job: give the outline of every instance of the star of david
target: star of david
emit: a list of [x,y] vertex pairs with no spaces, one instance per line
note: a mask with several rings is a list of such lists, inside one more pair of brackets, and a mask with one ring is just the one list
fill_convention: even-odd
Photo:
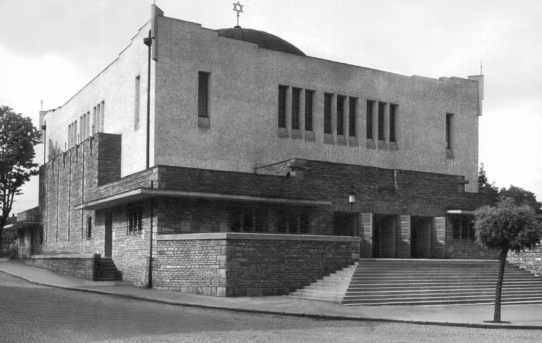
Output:
[[242,7],[243,9],[243,4],[242,6],[239,2],[232,4],[234,5],[234,9],[233,10],[237,12],[238,15],[243,12]]

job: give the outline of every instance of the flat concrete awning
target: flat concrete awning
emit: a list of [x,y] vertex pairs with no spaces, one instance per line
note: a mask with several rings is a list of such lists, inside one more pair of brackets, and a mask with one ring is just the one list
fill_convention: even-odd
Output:
[[15,230],[20,228],[31,227],[39,226],[40,224],[39,222],[21,221],[22,222],[18,222],[6,225],[5,227],[4,225],[4,230]]
[[327,201],[300,199],[272,198],[255,196],[209,193],[154,189],[144,188],[141,188],[115,195],[74,206],[78,210],[98,210],[108,208],[127,203],[134,202],[150,198],[159,197],[187,198],[196,199],[219,200],[246,202],[271,203],[280,204],[287,204],[303,206],[322,206],[331,205],[331,202]]
[[457,214],[470,215],[474,215],[475,210],[471,210],[455,209],[450,209],[452,210],[447,210],[447,213],[450,214]]

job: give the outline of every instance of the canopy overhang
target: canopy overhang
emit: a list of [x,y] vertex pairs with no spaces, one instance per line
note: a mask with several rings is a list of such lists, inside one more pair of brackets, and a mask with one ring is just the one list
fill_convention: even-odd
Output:
[[199,199],[246,202],[260,203],[279,204],[306,206],[326,206],[331,205],[331,202],[318,200],[302,199],[275,198],[244,195],[237,195],[213,193],[193,192],[183,191],[143,188],[137,189],[80,204],[75,206],[75,210],[99,210],[109,208],[120,205],[152,198],[161,197]]

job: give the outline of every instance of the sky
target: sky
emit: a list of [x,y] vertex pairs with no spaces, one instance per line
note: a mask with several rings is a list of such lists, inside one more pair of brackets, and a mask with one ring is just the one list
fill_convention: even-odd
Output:
[[[483,115],[479,120],[479,162],[484,164],[488,179],[500,188],[514,185],[534,192],[542,201],[542,57],[542,0],[315,0],[242,0],[241,27],[262,30],[278,36],[293,44],[310,56],[406,75],[417,75],[435,78],[452,76],[464,78],[479,74],[481,62],[485,79]],[[61,106],[111,63],[150,18],[151,0],[0,0],[0,104],[12,107],[15,111],[31,118],[37,127],[42,100],[44,111]],[[197,23],[209,29],[229,28],[237,24],[232,0],[154,0],[167,16]],[[12,213],[17,213],[38,205],[38,177],[23,187],[23,195],[16,197]],[[36,147],[36,161],[43,163],[43,144]]]

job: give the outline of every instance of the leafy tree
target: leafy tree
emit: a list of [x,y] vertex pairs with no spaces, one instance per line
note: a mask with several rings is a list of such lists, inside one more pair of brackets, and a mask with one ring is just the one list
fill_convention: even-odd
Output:
[[478,188],[480,193],[484,193],[489,194],[496,196],[498,193],[498,189],[495,185],[494,187],[494,182],[490,184],[489,185],[488,179],[486,175],[486,170],[485,172],[483,162],[480,167],[478,179]]
[[502,188],[499,192],[499,196],[504,197],[512,198],[517,205],[525,204],[530,206],[536,211],[541,210],[541,203],[537,202],[536,197],[534,193],[529,191],[522,188],[511,185],[508,189]]
[[0,218],[0,241],[2,236],[3,230],[11,211],[15,196],[21,194],[21,189],[24,183],[30,180],[30,177],[38,174],[37,163],[32,163],[35,156],[34,146],[40,143],[40,133],[32,124],[31,119],[14,112],[9,106],[0,106],[0,204],[2,212]]
[[495,300],[494,322],[501,322],[501,295],[505,264],[508,251],[519,252],[525,249],[531,249],[540,243],[542,235],[542,227],[535,217],[534,209],[527,205],[517,206],[512,199],[504,198],[494,206],[485,206],[475,211],[475,220],[476,242],[480,245],[500,252],[499,276],[496,287]]

